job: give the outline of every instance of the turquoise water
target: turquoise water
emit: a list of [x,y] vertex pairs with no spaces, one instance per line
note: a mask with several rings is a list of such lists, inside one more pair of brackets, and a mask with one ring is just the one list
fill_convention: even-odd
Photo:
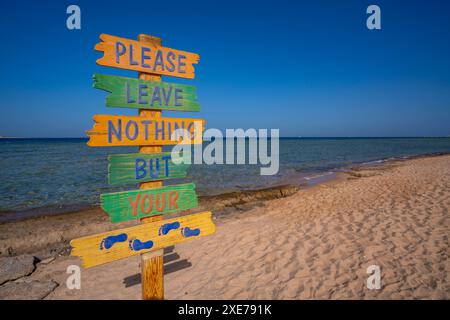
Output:
[[[86,139],[1,139],[0,144],[0,212],[6,213],[29,211],[40,212],[46,214],[60,212],[98,204],[100,193],[134,189],[134,185],[119,187],[112,187],[107,184],[107,154],[136,152],[137,148],[129,147],[105,148],[91,148],[86,146]],[[427,154],[450,152],[450,138],[336,138],[332,139],[318,138],[299,139],[285,138],[280,141],[280,170],[276,176],[260,176],[260,165],[192,165],[187,179],[172,182],[196,182],[199,195],[216,194],[245,189],[252,189],[285,183],[301,183],[306,178],[325,172],[332,172],[349,165],[393,158],[399,158]]]

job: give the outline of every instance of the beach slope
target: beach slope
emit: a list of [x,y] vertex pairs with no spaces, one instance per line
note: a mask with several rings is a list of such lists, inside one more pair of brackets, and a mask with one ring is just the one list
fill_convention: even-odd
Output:
[[[217,219],[217,234],[180,245],[167,251],[165,258],[165,295],[167,299],[413,299],[450,299],[448,250],[450,230],[449,219],[450,197],[450,155],[392,162],[372,167],[357,167],[340,174],[338,179],[310,188],[301,190],[288,197],[262,202],[249,210]],[[61,284],[46,298],[53,299],[140,299],[139,258],[135,257],[82,271],[81,290],[68,290],[65,285],[67,265],[80,264],[77,258],[62,256],[49,264],[38,268],[29,278],[34,279],[51,279]],[[381,290],[367,289],[367,268],[372,265],[381,267]]]

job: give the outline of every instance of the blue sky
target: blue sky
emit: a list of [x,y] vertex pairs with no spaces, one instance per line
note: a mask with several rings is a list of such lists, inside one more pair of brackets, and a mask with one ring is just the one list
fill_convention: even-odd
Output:
[[[141,32],[161,37],[165,46],[200,54],[200,61],[196,68],[196,78],[192,80],[164,77],[164,81],[196,85],[202,109],[200,113],[163,112],[165,116],[200,117],[206,120],[208,127],[225,128],[279,128],[281,136],[450,136],[450,1],[281,1],[175,1],[48,1],[10,2],[3,4],[0,16],[0,34],[2,38],[0,92],[0,135],[22,137],[83,137],[93,123],[93,114],[136,114],[136,110],[105,107],[105,92],[92,88],[92,73],[100,73],[136,77],[136,72],[98,66],[94,62],[102,55],[93,49],[100,32],[133,39]],[[366,28],[366,7],[371,4],[380,5],[382,14],[382,30],[371,31]],[[66,7],[71,4],[80,5],[82,15],[82,29],[74,31],[66,29]]]

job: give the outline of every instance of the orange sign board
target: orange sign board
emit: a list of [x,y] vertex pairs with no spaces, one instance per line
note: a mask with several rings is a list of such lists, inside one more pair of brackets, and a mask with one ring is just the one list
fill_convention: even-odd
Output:
[[[202,141],[202,136],[204,121],[200,119],[184,118],[169,118],[161,117],[147,118],[136,116],[95,115],[93,118],[95,123],[92,129],[86,132],[89,136],[88,146],[128,146],[151,145],[174,145],[179,143],[188,144],[200,144]],[[188,135],[182,135],[178,132],[183,128]]]
[[97,64],[104,66],[114,67],[123,69],[132,70],[145,73],[156,74],[192,79],[195,77],[194,64],[197,64],[199,60],[199,55],[197,54],[155,45],[150,45],[137,41],[105,34],[100,34],[100,42],[95,45],[95,50],[104,52],[104,56],[97,60]]

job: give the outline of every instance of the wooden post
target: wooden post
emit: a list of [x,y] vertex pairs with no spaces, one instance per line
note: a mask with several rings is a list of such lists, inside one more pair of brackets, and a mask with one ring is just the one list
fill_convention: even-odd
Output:
[[[163,281],[164,277],[163,270],[163,250],[157,250],[159,251],[141,254],[141,274],[142,296],[142,300],[160,300],[164,299],[164,288]],[[138,34],[138,41],[151,45],[162,45],[161,39],[159,38],[144,34]],[[162,111],[158,110],[139,109],[139,116],[144,117],[162,117]],[[162,146],[139,146],[139,153],[158,153],[162,152]],[[139,79],[155,81],[162,81],[162,77],[159,75],[144,73],[139,72]],[[152,181],[139,184],[141,189],[155,188],[163,186],[163,181]],[[147,223],[164,219],[162,215],[141,219],[141,223]]]

